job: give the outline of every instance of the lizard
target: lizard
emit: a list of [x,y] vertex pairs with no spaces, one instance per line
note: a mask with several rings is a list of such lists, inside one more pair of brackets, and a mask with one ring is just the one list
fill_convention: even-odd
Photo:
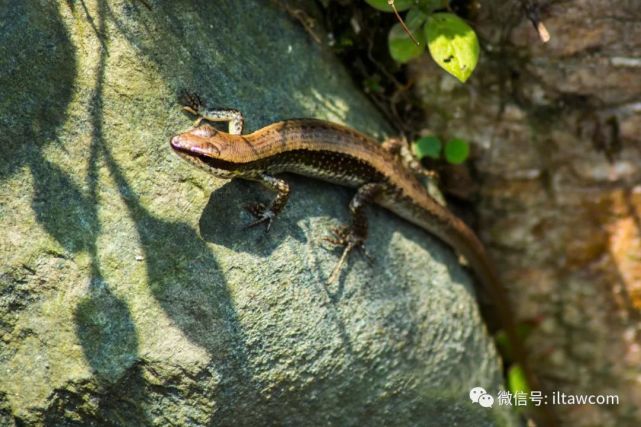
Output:
[[[243,134],[244,117],[237,109],[208,109],[197,95],[186,94],[182,109],[198,117],[193,127],[187,131],[174,135],[169,143],[175,153],[192,164],[220,178],[229,179],[238,178],[257,182],[277,193],[269,206],[259,203],[251,203],[245,206],[255,219],[248,227],[264,224],[269,231],[274,219],[285,207],[290,191],[289,183],[276,175],[287,172],[305,176],[356,189],[356,195],[350,200],[351,224],[334,229],[334,237],[326,239],[345,248],[328,281],[334,281],[348,256],[355,248],[362,248],[368,234],[368,225],[365,209],[368,205],[376,204],[427,231],[443,241],[466,260],[496,307],[498,318],[509,340],[514,358],[522,367],[529,385],[534,390],[540,389],[538,380],[529,367],[524,346],[518,333],[507,295],[496,270],[484,246],[476,235],[466,224],[430,195],[413,170],[391,149],[364,134],[345,126],[317,119],[293,119],[276,122],[248,134]],[[227,132],[218,129],[207,122],[227,122]],[[550,420],[544,425],[554,425]]]

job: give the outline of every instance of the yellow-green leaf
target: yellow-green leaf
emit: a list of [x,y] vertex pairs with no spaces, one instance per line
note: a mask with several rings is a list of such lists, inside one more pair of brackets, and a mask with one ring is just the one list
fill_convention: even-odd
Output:
[[522,392],[529,393],[530,389],[524,372],[521,366],[517,364],[510,366],[507,377],[508,386],[509,390],[513,393]]
[[425,35],[430,53],[438,65],[464,83],[470,76],[477,65],[479,54],[479,45],[477,37],[473,29],[464,21],[456,15],[449,13],[437,13],[430,16],[425,26]]

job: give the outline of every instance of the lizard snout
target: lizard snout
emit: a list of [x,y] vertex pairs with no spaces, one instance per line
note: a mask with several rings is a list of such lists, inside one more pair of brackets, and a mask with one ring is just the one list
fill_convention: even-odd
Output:
[[220,155],[221,151],[219,146],[212,141],[208,140],[194,131],[188,132],[176,135],[171,138],[170,143],[171,147],[177,152],[194,156],[216,157]]

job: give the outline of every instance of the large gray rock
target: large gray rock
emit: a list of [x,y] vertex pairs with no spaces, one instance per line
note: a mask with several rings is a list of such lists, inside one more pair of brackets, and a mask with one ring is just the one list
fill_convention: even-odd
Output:
[[381,137],[388,126],[352,83],[342,66],[283,11],[264,1],[215,2],[154,2],[150,11],[139,1],[2,2],[0,13],[0,351],[0,423],[11,425],[119,425],[334,424],[513,425],[511,413],[474,406],[466,396],[471,387],[481,385],[495,393],[501,385],[500,363],[477,310],[470,281],[449,249],[422,231],[379,209],[372,209],[369,248],[373,262],[354,255],[337,285],[324,285],[339,253],[323,244],[329,228],[345,221],[351,190],[294,177],[291,202],[268,234],[259,229],[242,230],[248,216],[239,208],[244,202],[271,197],[255,185],[214,179],[174,157],[167,143],[171,135],[190,126],[191,120],[180,111],[174,99],[181,88],[195,89],[212,104],[243,109],[250,131],[278,119],[307,116],[334,120]]

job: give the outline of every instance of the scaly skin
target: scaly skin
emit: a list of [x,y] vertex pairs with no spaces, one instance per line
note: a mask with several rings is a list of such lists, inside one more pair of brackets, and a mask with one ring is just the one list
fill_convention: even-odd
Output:
[[[343,256],[332,273],[330,281],[336,278],[343,262],[351,250],[363,244],[367,234],[367,222],[363,207],[370,203],[377,204],[438,237],[466,259],[496,306],[498,317],[509,338],[516,361],[520,363],[533,390],[541,390],[538,381],[529,368],[525,351],[516,330],[507,295],[500,282],[497,273],[482,244],[471,229],[429,195],[414,173],[395,155],[370,138],[350,128],[316,119],[296,119],[274,123],[247,135],[242,135],[242,116],[237,110],[206,110],[198,103],[185,109],[201,116],[195,128],[172,137],[170,145],[175,152],[193,164],[221,178],[239,178],[257,181],[278,193],[271,206],[253,205],[248,209],[257,218],[250,226],[266,222],[268,229],[273,219],[286,204],[289,188],[286,182],[273,176],[285,171],[359,189],[351,204],[352,226],[335,231],[336,238],[329,240],[345,246]],[[200,123],[202,119],[229,122],[230,133],[220,131],[208,124]],[[542,423],[547,426],[556,424],[550,416],[543,416]]]

